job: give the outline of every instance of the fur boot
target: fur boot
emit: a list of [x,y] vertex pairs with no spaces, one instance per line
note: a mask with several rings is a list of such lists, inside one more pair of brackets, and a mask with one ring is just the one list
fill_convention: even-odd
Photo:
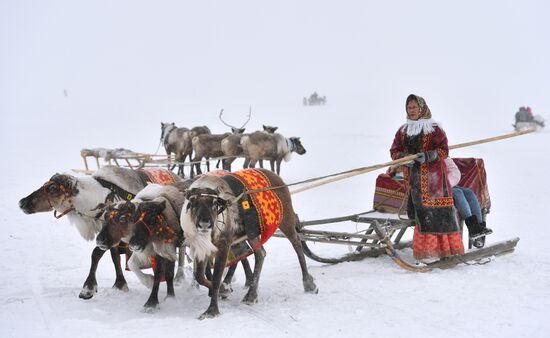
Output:
[[[492,233],[491,229],[486,227],[486,223],[484,222],[479,223],[476,216],[473,215],[465,219],[465,223],[468,229],[469,235],[469,239],[474,242],[475,247],[479,248],[484,246],[484,237]],[[483,238],[483,241],[476,241],[476,239],[480,239]]]

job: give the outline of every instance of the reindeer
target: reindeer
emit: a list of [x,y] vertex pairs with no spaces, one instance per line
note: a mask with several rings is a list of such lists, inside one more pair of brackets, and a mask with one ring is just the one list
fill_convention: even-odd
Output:
[[[177,128],[174,123],[161,123],[161,141],[163,144],[167,153],[168,161],[170,161],[170,156],[173,152],[175,155],[175,161],[178,162],[178,173],[182,178],[185,177],[184,172],[183,163],[187,158],[191,159],[193,149],[192,142],[193,137],[204,134],[211,134],[210,129],[206,126],[198,126],[191,129],[185,128]],[[170,169],[170,165],[167,166],[171,171],[175,167],[175,163]]]
[[[162,186],[157,184],[150,184],[138,193],[132,201],[121,201],[108,206],[104,209],[103,216],[104,226],[98,234],[96,238],[96,245],[103,250],[107,250],[123,243],[129,244],[131,238],[134,234],[135,224],[135,214],[141,202],[153,200],[160,197],[174,199],[178,193],[183,199],[183,192],[191,185],[192,179],[180,182],[176,182],[166,186]],[[185,249],[183,246],[183,234],[179,234],[181,238],[178,239],[177,248],[179,249],[178,262],[178,267],[175,279],[177,283],[184,278],[183,270]],[[142,283],[149,288],[153,288],[153,276],[142,273],[139,269],[139,263],[130,258],[129,265]],[[177,221],[179,227],[179,214],[180,210],[178,210]],[[177,205],[176,209],[181,209],[181,205]],[[149,263],[145,260],[144,264]]]
[[[254,250],[255,263],[252,283],[242,302],[250,304],[256,302],[258,285],[265,254],[263,245],[278,226],[291,243],[296,253],[301,267],[304,291],[314,293],[318,292],[313,277],[309,274],[300,240],[295,228],[297,219],[293,209],[289,191],[279,176],[272,172],[262,169],[250,169],[233,173],[227,173],[223,176],[213,175],[202,175],[190,186],[183,208],[180,223],[190,247],[196,265],[195,276],[199,283],[208,287],[211,292],[211,299],[209,307],[198,319],[202,319],[219,315],[218,298],[222,275],[231,245],[246,235],[245,223],[239,214],[239,203],[243,203],[247,193],[250,198],[256,199],[256,203],[249,203],[247,198],[247,204],[262,205],[259,211],[264,217],[264,233],[248,240]],[[204,269],[211,256],[215,256],[213,278],[210,282],[204,278]],[[253,193],[255,188],[276,188],[268,191]]]
[[[173,152],[175,155],[175,161],[179,163],[178,166],[178,175],[183,175],[183,164],[181,163],[185,161],[184,153],[188,153],[188,145],[185,141],[185,133],[189,131],[189,129],[184,127],[179,128],[173,123],[165,123],[161,122],[161,135],[160,140],[163,144],[166,152],[168,161],[170,161],[170,156]],[[175,163],[171,168],[169,164],[167,166],[168,170],[173,170],[175,166]]]
[[280,174],[280,165],[283,159],[289,162],[292,152],[295,152],[302,156],[306,151],[301,142],[299,137],[294,137],[286,138],[282,135],[277,133],[272,134],[268,134],[264,132],[255,132],[241,138],[241,144],[245,158],[244,167],[247,168],[254,168],[256,164],[259,160],[269,160],[272,172],[276,170],[276,174]]
[[152,193],[150,197],[157,196],[149,201],[139,201],[133,217],[134,227],[133,235],[129,242],[129,247],[134,252],[129,262],[130,269],[138,275],[143,274],[140,269],[142,264],[149,261],[149,258],[154,256],[156,264],[154,272],[154,280],[150,296],[144,306],[145,312],[153,312],[158,306],[158,290],[161,276],[164,275],[167,285],[167,297],[174,297],[174,267],[177,256],[177,243],[182,242],[183,236],[179,222],[180,213],[184,200],[183,192],[190,184],[184,184],[179,190],[176,186],[152,187]]
[[[96,238],[96,243],[103,251],[117,246],[122,242],[130,244],[133,238],[131,248],[141,252],[131,257],[127,264],[143,285],[150,289],[155,289],[156,279],[152,275],[141,272],[141,268],[150,264],[149,257],[155,257],[156,266],[163,269],[158,275],[173,273],[174,266],[171,262],[172,255],[161,254],[160,258],[156,257],[159,246],[155,245],[150,246],[148,241],[154,239],[150,234],[146,235],[141,225],[135,226],[140,222],[145,225],[147,230],[158,235],[164,231],[164,242],[175,245],[178,250],[178,266],[175,278],[176,284],[184,278],[183,270],[185,251],[184,240],[179,221],[185,192],[193,181],[192,179],[181,182],[176,182],[166,186],[151,184],[140,191],[132,201],[122,201],[106,206],[103,213],[104,226]],[[234,274],[236,266],[232,266],[223,283],[224,297],[231,293],[231,280]],[[246,277],[246,286],[251,285],[252,273],[248,261],[243,259],[242,263]],[[154,308],[158,304],[157,291],[153,292],[145,308]],[[161,253],[172,252],[170,245],[162,247],[169,250],[160,250]],[[175,219],[172,210],[176,213]],[[163,203],[168,200],[169,204]]]
[[[19,207],[27,214],[54,211],[54,216],[59,219],[65,215],[76,228],[82,237],[88,241],[93,240],[96,234],[101,230],[103,223],[101,219],[102,210],[98,211],[98,206],[102,204],[106,205],[121,200],[130,200],[149,182],[153,181],[169,183],[179,179],[170,172],[162,169],[140,170],[133,170],[112,166],[104,166],[91,176],[77,177],[67,174],[55,174],[39,188],[29,195],[19,201]],[[91,264],[90,269],[79,296],[83,299],[90,299],[97,291],[96,271],[98,263],[106,251],[96,246],[91,255]],[[116,273],[116,279],[113,287],[126,292],[128,287],[121,268],[119,248],[111,246],[110,251]],[[158,180],[152,179],[155,174]]]
[[[221,144],[223,153],[226,158],[223,168],[224,170],[231,171],[231,164],[239,157],[244,157],[244,153],[241,145],[241,141],[242,137],[249,134],[232,134],[223,139]],[[263,131],[269,134],[273,134],[279,127],[269,126],[263,125]],[[261,168],[263,168],[263,160],[260,159],[259,162]]]
[[[250,107],[247,121],[239,128],[226,123],[222,118],[223,110],[222,108],[219,114],[219,118],[223,124],[231,128],[231,133],[207,135],[200,135],[192,139],[193,150],[195,154],[193,160],[198,175],[202,173],[200,166],[200,161],[204,158],[206,159],[207,171],[210,171],[210,166],[209,159],[213,157],[219,157],[224,156],[224,152],[222,149],[222,141],[229,136],[243,134],[245,130],[244,126],[250,121],[251,113],[251,109]],[[222,168],[227,168],[227,159],[222,159]],[[191,175],[194,175],[193,166],[192,164]],[[216,166],[217,168],[219,165],[219,160]]]

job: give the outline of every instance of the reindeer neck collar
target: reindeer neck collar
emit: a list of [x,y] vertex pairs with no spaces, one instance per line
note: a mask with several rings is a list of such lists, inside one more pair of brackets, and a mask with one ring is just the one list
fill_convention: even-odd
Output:
[[292,152],[296,151],[296,146],[294,142],[289,138],[286,138],[286,141],[289,148],[290,152]]
[[163,138],[163,144],[166,144],[167,142],[168,136],[176,129],[178,128],[174,125],[170,125],[167,129],[170,129],[168,130],[167,130]]

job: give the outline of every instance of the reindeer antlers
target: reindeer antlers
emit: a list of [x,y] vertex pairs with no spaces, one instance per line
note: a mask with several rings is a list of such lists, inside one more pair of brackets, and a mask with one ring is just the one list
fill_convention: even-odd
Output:
[[236,127],[227,123],[223,120],[222,116],[224,109],[221,109],[220,113],[219,114],[219,118],[222,123],[231,128],[237,129],[241,129],[241,128],[245,127],[246,124],[250,121],[251,117],[251,105],[249,108],[249,112],[247,118],[247,119],[243,125],[239,128]]

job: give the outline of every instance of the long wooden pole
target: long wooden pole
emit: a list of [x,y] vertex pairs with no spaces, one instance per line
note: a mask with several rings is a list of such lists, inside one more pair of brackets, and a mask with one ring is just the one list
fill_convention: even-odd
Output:
[[[413,160],[419,155],[410,155],[397,160],[391,161],[384,163],[356,169],[346,172],[341,175],[300,188],[291,191],[290,193],[294,194],[330,183],[366,173],[386,167],[394,165],[404,164]],[[462,148],[509,138],[523,135],[534,132],[536,128],[532,128],[527,130],[516,132],[470,142],[450,146],[449,149],[455,149]]]

